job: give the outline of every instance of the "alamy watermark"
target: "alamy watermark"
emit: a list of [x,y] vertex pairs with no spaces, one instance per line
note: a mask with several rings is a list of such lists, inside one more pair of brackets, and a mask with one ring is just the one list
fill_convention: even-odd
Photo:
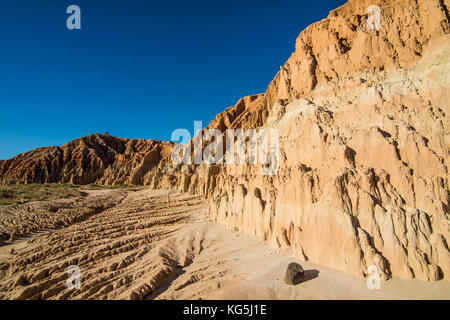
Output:
[[380,30],[381,28],[381,8],[376,5],[372,5],[367,8],[366,13],[367,15],[368,13],[368,18],[366,22],[366,25],[369,30]]
[[66,271],[69,276],[69,277],[66,282],[67,287],[70,291],[75,289],[80,290],[81,288],[81,272],[80,268],[76,265],[71,265],[69,266],[68,266]]
[[177,129],[172,132],[171,141],[180,142],[173,149],[171,157],[174,164],[195,164],[199,165],[203,163],[210,165],[217,164],[242,164],[261,165],[261,175],[274,175],[277,173],[279,164],[279,137],[277,129],[227,129],[224,133],[217,129],[210,129],[202,131],[202,121],[194,121],[194,128],[195,136],[191,140],[191,133],[186,129]]
[[69,30],[72,30],[77,29],[77,30],[81,29],[81,10],[79,6],[75,5],[71,5],[67,7],[66,13],[71,15],[67,18],[66,23],[66,25]]
[[374,265],[370,265],[368,268],[368,276],[366,282],[367,287],[370,291],[375,289],[377,290],[381,289],[381,271],[378,266]]

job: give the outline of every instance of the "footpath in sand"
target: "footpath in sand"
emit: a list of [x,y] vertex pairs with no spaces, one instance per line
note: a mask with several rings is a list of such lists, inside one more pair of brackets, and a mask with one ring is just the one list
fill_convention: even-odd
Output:
[[[306,281],[294,287],[284,284],[283,277],[288,263],[295,261],[284,249],[272,249],[252,237],[235,233],[208,219],[205,214],[208,209],[207,204],[198,196],[176,193],[170,195],[170,208],[167,203],[167,191],[143,190],[129,190],[87,191],[88,195],[79,199],[47,201],[7,207],[0,210],[0,230],[3,235],[3,244],[0,248],[0,299],[7,299],[437,299],[450,299],[450,285],[449,281],[426,282],[395,278],[381,284],[381,290],[368,290],[364,279],[307,262],[298,261],[306,271]],[[81,289],[68,290],[67,282],[69,275],[66,268],[71,265],[77,265],[81,272]],[[14,234],[13,241],[6,239],[9,234]]]

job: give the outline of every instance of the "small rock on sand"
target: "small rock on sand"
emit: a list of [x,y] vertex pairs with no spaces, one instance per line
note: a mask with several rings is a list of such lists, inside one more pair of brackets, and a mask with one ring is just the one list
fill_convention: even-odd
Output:
[[291,285],[296,285],[300,283],[304,280],[304,271],[301,265],[297,263],[293,262],[288,265],[284,281],[285,281],[286,284]]

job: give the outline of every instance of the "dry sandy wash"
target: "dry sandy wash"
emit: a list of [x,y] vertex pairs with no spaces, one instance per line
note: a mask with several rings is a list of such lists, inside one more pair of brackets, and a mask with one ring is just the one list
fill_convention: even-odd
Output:
[[[349,299],[450,298],[450,283],[445,280],[430,283],[396,278],[382,283],[381,290],[368,290],[364,279],[308,262],[299,261],[306,270],[306,281],[296,286],[287,286],[282,280],[288,263],[295,261],[286,249],[272,249],[250,236],[232,232],[207,217],[208,205],[201,197],[172,192],[169,207],[167,191],[143,190],[115,190],[85,191],[89,194],[75,199],[38,202],[4,208],[0,212],[3,233],[14,233],[19,238],[0,247],[0,299]],[[68,274],[65,269],[70,265],[78,265],[81,271],[81,290],[68,290],[67,285]],[[24,213],[32,211],[36,219],[23,219]],[[34,230],[33,234],[23,234],[28,230]]]

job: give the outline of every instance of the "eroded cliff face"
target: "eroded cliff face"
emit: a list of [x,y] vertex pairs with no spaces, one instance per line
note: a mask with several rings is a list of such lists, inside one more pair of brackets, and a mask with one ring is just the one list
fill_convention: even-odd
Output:
[[[432,40],[449,33],[449,5],[448,0],[391,0],[383,1],[361,0],[350,0],[348,3],[330,12],[328,18],[313,24],[303,31],[297,39],[295,51],[288,60],[270,84],[266,94],[268,105],[273,106],[278,99],[287,99],[300,98],[310,93],[320,81],[332,83],[356,72],[377,73],[381,71],[408,67],[422,56],[425,48]],[[366,14],[367,9],[373,5],[379,6],[381,10],[380,29],[368,30],[367,21],[370,15]]]
[[[444,115],[450,111],[448,104],[441,104],[450,84],[448,75],[450,71],[450,36],[438,40],[428,54],[410,69],[392,71],[369,78],[366,73],[331,84],[322,83],[305,98],[297,99],[286,105],[275,104],[264,127],[278,129],[280,138],[280,161],[278,173],[274,176],[262,176],[258,167],[227,166],[216,175],[209,178],[214,188],[210,190],[212,217],[232,228],[256,235],[276,246],[291,247],[295,256],[364,276],[369,265],[374,264],[379,266],[387,279],[393,274],[404,277],[434,280],[449,276],[450,258],[448,247],[449,233],[448,151],[449,119]],[[424,81],[424,73],[434,74]]]
[[[450,45],[447,3],[443,1],[425,1],[352,1],[330,13],[328,18],[307,28],[297,39],[296,50],[271,83],[266,94],[248,98],[233,108],[219,115],[207,128],[252,128],[256,126],[278,129],[280,138],[280,160],[278,173],[274,176],[262,176],[258,166],[199,166],[192,175],[187,171],[182,178],[181,189],[201,193],[211,199],[210,216],[233,229],[255,235],[275,246],[290,248],[295,256],[365,277],[369,265],[379,265],[385,279],[394,276],[432,280],[450,277],[448,164],[449,159]],[[370,4],[378,4],[382,10],[382,27],[379,31],[367,29],[365,11]],[[229,111],[240,112],[235,121],[230,121]]]
[[[381,268],[385,280],[394,275],[425,280],[450,279],[449,224],[449,182],[450,108],[450,48],[448,0],[407,0],[371,1],[352,1],[331,12],[327,18],[308,27],[298,37],[295,51],[270,84],[266,93],[242,98],[237,104],[218,115],[205,129],[265,128],[278,130],[280,143],[278,170],[274,176],[263,176],[259,165],[175,165],[170,162],[171,143],[125,139],[101,136],[92,147],[85,141],[71,142],[65,147],[40,149],[0,163],[0,182],[56,182],[120,184],[145,184],[157,188],[176,188],[182,191],[201,194],[211,200],[209,215],[229,228],[258,236],[272,245],[289,249],[297,257],[365,277],[368,266],[374,264]],[[365,13],[370,4],[381,7],[381,30],[368,30],[366,23],[368,17]]]

